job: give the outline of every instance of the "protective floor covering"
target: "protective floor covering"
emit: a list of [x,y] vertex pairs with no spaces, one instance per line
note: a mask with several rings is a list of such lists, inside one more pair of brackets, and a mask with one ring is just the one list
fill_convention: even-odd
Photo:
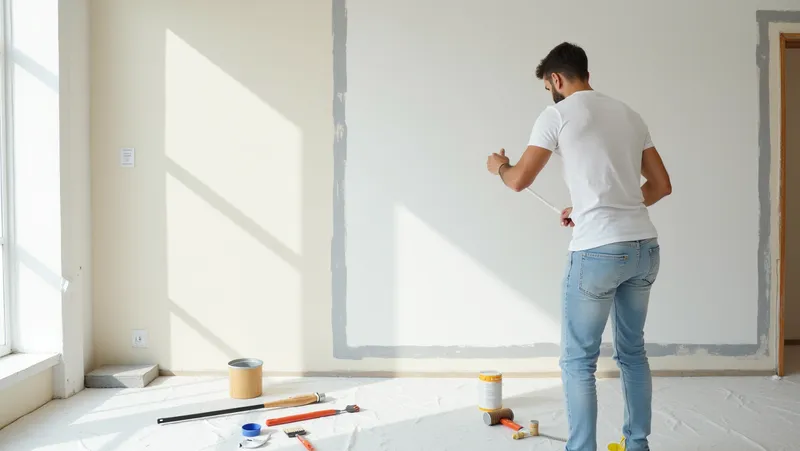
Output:
[[[227,399],[226,378],[201,377],[159,378],[145,389],[88,389],[69,399],[54,401],[0,431],[0,450],[29,450],[100,451],[123,450],[238,450],[241,425],[248,422],[264,423],[267,418],[321,409],[343,408],[348,404],[359,404],[363,412],[302,422],[318,451],[443,450],[563,450],[563,444],[542,437],[512,441],[510,431],[501,426],[485,427],[476,408],[476,382],[472,379],[266,379],[264,400],[324,390],[332,400],[324,404],[272,411],[261,411],[168,425],[156,425],[156,419],[162,417],[256,403],[260,400],[238,401]],[[654,421],[651,447],[655,450],[683,451],[694,450],[748,450],[775,451],[800,449],[800,374],[781,379],[766,377],[704,378],[656,378],[654,382]],[[537,418],[542,434],[565,436],[566,422],[559,379],[506,379],[504,389],[507,407],[513,408],[521,424]],[[622,413],[622,398],[618,379],[607,379],[598,381],[600,449],[605,451],[607,443],[619,438]],[[284,435],[278,426],[263,450],[303,450],[301,443]]]

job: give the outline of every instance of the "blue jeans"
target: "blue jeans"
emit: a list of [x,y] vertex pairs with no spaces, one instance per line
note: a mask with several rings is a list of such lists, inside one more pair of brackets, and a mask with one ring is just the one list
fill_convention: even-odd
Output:
[[623,431],[627,451],[649,451],[648,438],[651,431],[651,410],[652,386],[650,369],[645,350],[644,329],[651,287],[658,273],[660,262],[660,249],[656,238],[645,240],[615,243],[588,250],[570,253],[568,267],[564,281],[564,295],[562,309],[561,366],[569,428],[566,451],[596,451],[597,398],[595,376],[603,332],[610,314],[612,320],[613,332],[614,358],[621,372],[621,381],[625,407]]

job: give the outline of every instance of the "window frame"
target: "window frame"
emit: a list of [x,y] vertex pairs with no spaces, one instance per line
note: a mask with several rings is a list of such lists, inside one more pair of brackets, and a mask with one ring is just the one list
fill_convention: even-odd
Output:
[[0,316],[4,340],[0,341],[0,357],[10,354],[13,349],[13,298],[15,291],[12,285],[14,280],[13,247],[13,191],[13,157],[11,149],[13,148],[13,128],[11,119],[13,114],[13,67],[11,55],[12,48],[11,7],[11,0],[0,0],[0,214],[2,218],[0,225],[0,254],[2,269],[2,288],[0,304],[3,310]]

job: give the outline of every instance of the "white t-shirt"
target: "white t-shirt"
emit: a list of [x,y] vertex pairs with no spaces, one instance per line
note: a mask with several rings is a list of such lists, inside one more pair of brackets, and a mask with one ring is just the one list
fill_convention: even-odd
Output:
[[575,224],[569,250],[576,251],[589,249],[616,242],[654,238],[658,234],[649,217],[641,189],[641,167],[643,150],[653,146],[647,126],[639,114],[622,102],[595,91],[587,90],[574,93],[560,102],[546,108],[535,121],[529,144],[550,150],[563,157],[564,177],[571,196],[573,209],[571,217]]

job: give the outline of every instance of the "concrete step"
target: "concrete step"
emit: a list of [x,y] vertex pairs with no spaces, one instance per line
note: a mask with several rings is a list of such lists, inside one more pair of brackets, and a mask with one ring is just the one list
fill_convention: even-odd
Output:
[[145,387],[159,375],[158,365],[145,365],[111,365],[100,367],[85,375],[85,388],[141,388]]

